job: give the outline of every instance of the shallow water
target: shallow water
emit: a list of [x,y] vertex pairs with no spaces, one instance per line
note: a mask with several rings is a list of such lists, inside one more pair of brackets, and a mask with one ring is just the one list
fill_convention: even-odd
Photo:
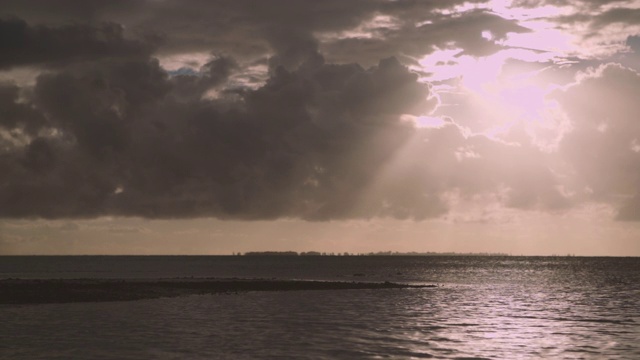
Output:
[[[414,289],[268,292],[253,292],[234,295],[208,295],[125,302],[56,304],[0,307],[0,359],[57,359],[80,358],[104,359],[317,358],[505,358],[617,358],[640,359],[640,258],[425,257],[315,258],[181,257],[142,259],[146,267],[130,258],[115,257],[91,262],[86,259],[68,258],[58,266],[61,259],[11,259],[13,266],[0,257],[0,276],[50,273],[54,277],[132,277],[187,276],[334,279],[365,281],[400,281],[443,284],[439,288]],[[25,267],[25,262],[41,261],[39,266]],[[88,262],[94,265],[89,269],[83,268]],[[133,269],[127,273],[125,264]]]

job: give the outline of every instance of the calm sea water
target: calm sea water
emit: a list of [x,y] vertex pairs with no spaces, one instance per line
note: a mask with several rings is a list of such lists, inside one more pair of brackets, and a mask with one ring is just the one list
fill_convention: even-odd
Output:
[[233,295],[204,295],[124,302],[0,306],[0,359],[224,359],[289,358],[315,359],[398,358],[472,358],[515,359],[519,358],[640,359],[640,258],[514,257],[0,257],[0,278],[115,278],[222,277],[380,281],[442,284],[439,288],[368,290],[266,292],[252,292]]

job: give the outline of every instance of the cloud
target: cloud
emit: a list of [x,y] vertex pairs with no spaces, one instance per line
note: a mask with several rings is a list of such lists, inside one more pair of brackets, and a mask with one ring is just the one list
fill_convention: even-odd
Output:
[[578,82],[555,95],[572,120],[574,131],[567,133],[560,146],[560,152],[572,166],[583,186],[597,200],[616,204],[625,203],[619,214],[619,219],[632,220],[640,220],[640,213],[634,210],[638,208],[638,197],[640,174],[640,126],[636,118],[640,110],[635,94],[640,86],[640,74],[633,70],[617,64],[606,64],[579,75]]
[[62,225],[59,228],[60,231],[67,231],[65,232],[74,231],[78,231],[80,228],[80,226],[73,222],[67,222]]
[[[293,73],[279,66],[264,87],[254,90],[225,90],[219,99],[202,99],[202,92],[208,87],[225,82],[233,68],[233,59],[218,58],[205,65],[199,76],[170,76],[153,60],[110,59],[74,66],[39,76],[28,107],[48,119],[44,124],[24,118],[26,126],[36,127],[27,145],[13,147],[2,159],[4,169],[0,200],[13,206],[2,208],[2,216],[81,217],[108,214],[168,217],[212,216],[246,218],[269,218],[292,216],[321,219],[379,215],[380,208],[354,210],[356,198],[390,156],[414,131],[413,127],[398,120],[403,113],[427,113],[435,104],[429,100],[429,87],[416,81],[417,77],[393,58],[381,61],[378,66],[366,69],[354,64],[341,65],[327,64],[314,57]],[[18,121],[3,125],[10,132],[16,129]],[[429,206],[428,199],[417,199],[421,207]]]
[[[383,35],[367,37],[357,36],[350,36],[348,31],[321,44],[323,52],[330,58],[342,61],[350,61],[365,62],[369,59],[394,54],[402,54],[414,58],[420,58],[433,52],[436,48],[443,49],[461,49],[459,54],[466,54],[476,56],[487,56],[505,48],[497,43],[500,39],[504,39],[508,33],[522,33],[530,31],[519,25],[513,20],[509,20],[482,10],[471,10],[453,16],[436,13],[429,13],[420,18],[415,18],[396,8],[397,13],[389,12],[398,23],[395,28],[386,28]],[[488,39],[482,36],[483,32],[492,34],[492,39]]]
[[[155,218],[212,216],[222,218],[257,219],[296,217],[312,220],[382,217],[422,219],[443,215],[449,207],[444,193],[459,188],[464,196],[507,188],[506,206],[521,208],[553,207],[560,197],[553,188],[554,181],[536,147],[508,148],[517,155],[500,158],[507,145],[479,136],[467,137],[462,129],[451,122],[440,128],[420,129],[401,119],[431,112],[436,104],[428,84],[418,83],[418,77],[394,58],[382,59],[377,66],[366,69],[356,64],[329,64],[315,52],[293,72],[277,66],[265,85],[254,90],[225,87],[237,64],[229,57],[214,57],[196,74],[169,76],[154,59],[107,59],[73,66],[38,77],[27,107],[47,119],[45,123],[24,119],[25,124],[35,129],[25,145],[13,145],[1,160],[8,171],[1,175],[0,200],[13,206],[1,209],[3,217],[38,217],[53,218],[119,215]],[[202,97],[211,86],[220,90],[218,98]],[[11,122],[4,129],[14,132],[19,122]],[[517,159],[528,157],[526,165]]]
[[198,72],[194,71],[189,68],[182,68],[174,72],[173,77],[171,81],[173,86],[172,95],[179,99],[189,101],[206,95],[207,91],[211,90],[227,82],[229,78],[237,69],[238,65],[234,59],[226,56],[221,56],[215,58],[204,64]]
[[0,126],[9,129],[19,129],[23,132],[28,134],[35,135],[35,132],[47,122],[41,113],[24,103],[20,102],[20,88],[16,85],[12,83],[0,83],[0,109],[2,109],[2,116],[0,116]]
[[[73,1],[59,2],[55,7],[45,1],[35,1],[28,4],[0,1],[0,5],[6,12],[38,25],[29,27],[21,20],[22,32],[32,33],[28,54],[21,57],[36,62],[43,57],[31,53],[44,54],[39,44],[47,38],[58,39],[64,38],[70,42],[55,47],[70,58],[121,54],[129,51],[149,49],[148,42],[132,40],[128,38],[162,38],[162,45],[156,52],[163,56],[180,53],[208,52],[215,48],[216,53],[229,55],[243,62],[271,56],[274,63],[292,69],[318,48],[329,61],[357,62],[367,66],[374,65],[378,59],[401,54],[420,57],[433,51],[433,47],[449,47],[453,44],[472,55],[487,55],[502,48],[493,41],[482,38],[481,31],[490,31],[498,41],[509,32],[527,32],[515,20],[505,19],[486,10],[472,10],[456,14],[456,7],[465,4],[487,2],[483,0],[470,2],[461,0],[443,2],[421,1],[354,0],[350,1],[277,0],[262,4],[246,0],[191,1],[187,7],[180,1],[147,1],[143,0],[106,2],[88,0],[83,2]],[[353,30],[364,27],[364,39],[354,35]],[[381,17],[388,19],[388,24],[375,22]]]
[[640,24],[640,9],[635,8],[617,7],[605,9],[596,8],[590,13],[575,13],[568,15],[558,17],[554,19],[563,24],[572,24],[587,23],[591,31],[590,36],[595,36],[598,30],[601,30],[607,26],[619,24],[626,25],[636,25]]
[[95,26],[79,24],[75,25],[53,26],[30,26],[24,20],[17,18],[0,19],[0,52],[4,53],[0,60],[0,71],[14,66],[35,65],[62,65],[71,62],[93,60],[108,57],[121,57],[144,56],[152,51],[153,47],[151,43],[125,39],[122,26],[114,23],[105,23]]
[[530,7],[537,7],[543,5],[566,6],[573,6],[581,8],[585,8],[595,9],[612,5],[618,5],[631,4],[634,0],[518,0],[514,2],[514,6]]
[[554,24],[555,29],[559,35],[572,40],[564,46],[571,49],[566,54],[584,59],[596,59],[600,62],[604,59],[628,51],[626,41],[628,37],[637,35],[640,31],[640,9],[637,8],[637,4],[631,1],[586,1],[548,1],[544,3],[562,7],[555,10],[557,14],[548,16],[547,20]]
[[[632,119],[638,110],[633,95],[638,87],[637,72],[612,64],[584,74],[576,84],[554,95],[572,120],[573,131],[563,136],[558,154],[536,147],[524,126],[514,126],[501,137],[486,137],[461,126],[481,122],[481,114],[466,113],[466,119],[443,119],[441,126],[420,128],[406,119],[430,115],[438,104],[433,88],[400,61],[410,63],[440,47],[476,58],[491,55],[504,48],[500,41],[511,33],[530,31],[515,21],[481,9],[454,11],[463,2],[369,1],[278,1],[279,6],[244,1],[194,2],[188,7],[176,2],[90,2],[69,14],[45,5],[30,10],[11,3],[7,9],[29,21],[12,18],[1,20],[2,47],[16,50],[0,62],[2,69],[29,66],[42,70],[32,85],[0,84],[0,204],[0,217],[82,218],[107,215],[158,218],[215,217],[225,219],[261,219],[296,218],[322,220],[382,217],[419,220],[442,216],[461,203],[484,201],[493,209],[562,211],[585,199],[613,203],[620,196],[629,201],[619,217],[629,218],[637,201],[636,149],[640,149],[640,137]],[[168,71],[160,61],[174,54],[194,55],[203,57]],[[78,18],[77,10],[86,13],[87,22],[69,25],[67,20]],[[493,219],[490,213],[468,219]]]
[[593,26],[596,27],[600,27],[611,24],[618,23],[633,25],[637,25],[640,24],[640,9],[615,8],[606,11],[594,19]]

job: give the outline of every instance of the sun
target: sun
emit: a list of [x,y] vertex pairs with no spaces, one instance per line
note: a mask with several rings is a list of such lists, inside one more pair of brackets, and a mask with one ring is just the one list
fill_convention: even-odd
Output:
[[418,60],[415,66],[418,73],[425,74],[421,81],[430,83],[440,106],[432,113],[423,115],[438,118],[447,117],[477,133],[493,136],[503,134],[518,125],[525,128],[535,137],[541,138],[535,133],[552,133],[561,134],[566,127],[557,103],[548,95],[565,84],[554,81],[552,71],[570,63],[571,56],[580,53],[577,38],[548,20],[553,17],[565,15],[571,12],[571,6],[547,5],[536,8],[520,7],[506,0],[493,0],[482,4],[466,3],[459,8],[460,12],[482,9],[514,21],[527,30],[507,33],[492,32],[489,28],[479,30],[478,37],[498,49],[495,53],[483,56],[473,56],[453,42],[445,44]]
[[500,136],[516,125],[521,125],[535,137],[537,132],[554,132],[559,125],[557,103],[547,96],[560,86],[543,75],[549,68],[550,55],[521,49],[507,49],[488,56],[479,58],[463,54],[461,50],[449,49],[437,51],[421,60],[422,72],[437,74],[423,79],[431,84],[440,101],[439,108],[430,116],[449,117],[471,129],[473,133],[480,133],[492,137]]

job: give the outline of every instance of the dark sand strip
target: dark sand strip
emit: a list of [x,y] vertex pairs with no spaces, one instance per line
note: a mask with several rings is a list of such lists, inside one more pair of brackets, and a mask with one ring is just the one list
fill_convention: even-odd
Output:
[[435,287],[435,285],[412,285],[386,282],[382,283],[352,282],[286,280],[240,279],[167,279],[145,280],[97,279],[48,279],[44,280],[20,279],[6,279],[0,281],[0,304],[34,304],[80,302],[126,301],[198,294],[215,294],[254,291],[336,290],[359,289],[382,289]]

